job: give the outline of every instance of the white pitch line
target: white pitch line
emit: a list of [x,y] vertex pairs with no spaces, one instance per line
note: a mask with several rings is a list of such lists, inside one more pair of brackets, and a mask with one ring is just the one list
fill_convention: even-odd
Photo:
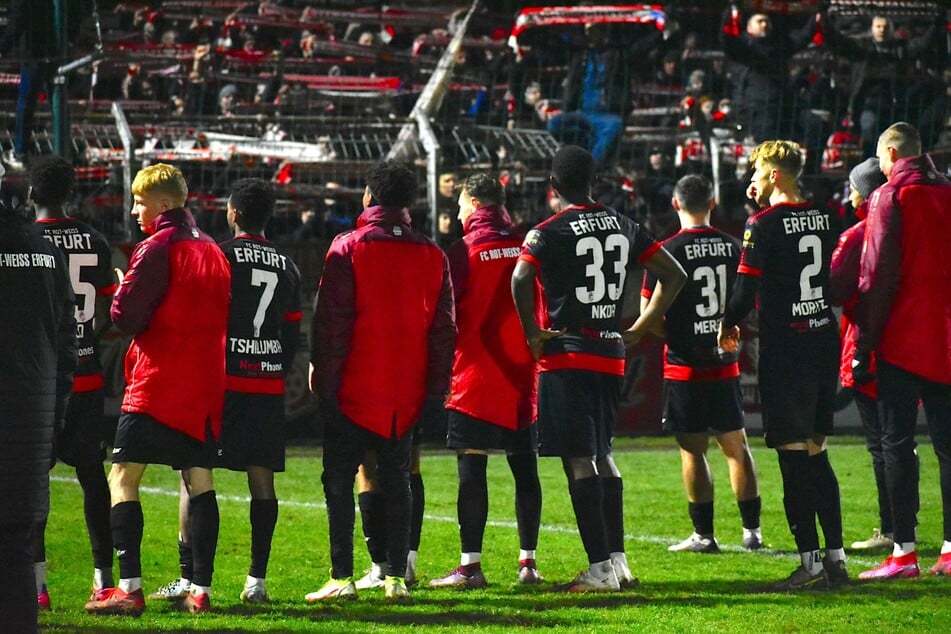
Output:
[[[662,545],[668,545],[678,542],[680,538],[626,533],[625,538],[629,540]],[[286,507],[326,510],[326,504],[318,502],[309,502],[281,499],[277,504]],[[549,525],[543,524],[539,527],[541,532],[560,534],[577,534],[577,528],[573,526]],[[140,492],[177,498],[179,497],[179,491],[154,487],[140,487]],[[242,504],[250,504],[251,498],[247,496],[215,494],[218,501],[235,502]],[[881,563],[879,559],[874,560],[861,557],[849,556],[848,561],[863,567],[872,567]],[[515,521],[488,520],[486,525],[499,528],[514,529],[518,527]],[[764,548],[756,553],[778,557],[797,557],[795,553]],[[458,524],[458,518],[454,517],[424,514],[424,519],[439,522]],[[79,482],[76,478],[61,476],[50,476],[51,481],[74,484],[78,486]],[[720,550],[732,552],[747,552],[740,546],[729,544],[720,544]]]

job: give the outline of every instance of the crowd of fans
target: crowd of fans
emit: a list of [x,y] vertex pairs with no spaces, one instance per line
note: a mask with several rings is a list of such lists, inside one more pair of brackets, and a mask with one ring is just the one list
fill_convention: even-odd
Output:
[[[881,14],[830,2],[817,14],[814,4],[785,3],[786,14],[753,13],[722,2],[700,7],[666,6],[666,16],[638,24],[588,24],[586,28],[545,26],[509,39],[514,15],[483,10],[472,18],[455,61],[451,87],[434,121],[449,128],[472,126],[548,130],[560,141],[584,144],[596,154],[602,174],[601,194],[622,212],[639,219],[673,226],[669,194],[677,177],[690,172],[710,173],[713,160],[743,174],[743,148],[772,137],[798,140],[807,150],[806,176],[839,175],[868,155],[884,121],[908,120],[920,128],[926,150],[941,152],[950,145],[948,100],[951,92],[946,11],[927,3],[890,7]],[[70,95],[87,103],[122,101],[130,112],[168,123],[201,121],[202,129],[249,132],[265,139],[315,141],[303,119],[317,117],[396,122],[408,114],[469,7],[463,5],[365,12],[317,8],[297,2],[195,2],[167,0],[146,6],[120,2],[103,15],[105,59],[70,77]],[[521,174],[544,166],[549,156],[529,156],[489,142],[488,157],[475,157],[461,144],[445,144],[444,172],[489,167],[504,175],[516,219],[532,223],[544,212],[545,188],[527,192]],[[351,226],[359,206],[357,197],[339,191],[294,199],[292,215],[277,226],[286,239],[326,237]],[[744,217],[742,192],[728,184],[721,191],[721,204],[736,221]],[[90,49],[95,28],[80,29],[76,47]],[[274,166],[263,160],[255,176],[275,177]],[[345,158],[330,138],[326,159]],[[25,158],[7,153],[8,166]],[[606,60],[592,65],[592,50]],[[214,178],[215,187],[224,189],[224,179]],[[816,193],[832,194],[839,184]]]

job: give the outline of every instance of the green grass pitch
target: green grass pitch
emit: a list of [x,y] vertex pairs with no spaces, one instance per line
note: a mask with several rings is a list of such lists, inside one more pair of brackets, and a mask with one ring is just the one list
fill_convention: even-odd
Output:
[[[552,583],[567,581],[586,564],[559,460],[539,460],[544,499],[538,561],[547,582],[538,588],[516,585],[518,545],[514,522],[513,485],[504,456],[489,459],[490,508],[483,557],[488,589],[468,592],[428,589],[425,583],[458,565],[459,545],[455,510],[457,485],[454,454],[436,450],[423,454],[427,506],[418,569],[421,580],[409,605],[387,605],[380,590],[362,592],[357,602],[326,605],[305,604],[304,594],[318,588],[328,577],[329,557],[319,449],[290,448],[287,471],[276,478],[281,505],[268,576],[272,604],[250,607],[237,600],[250,562],[247,488],[243,474],[215,471],[222,525],[212,594],[214,612],[196,616],[175,611],[172,605],[150,600],[142,618],[88,616],[82,611],[91,586],[92,564],[83,520],[81,491],[71,469],[60,464],[52,471],[52,511],[47,532],[48,580],[54,609],[40,615],[41,630],[48,632],[239,632],[406,632],[408,628],[457,632],[478,631],[495,632],[542,628],[580,632],[781,632],[944,631],[951,619],[951,579],[928,575],[942,541],[941,508],[936,460],[929,444],[920,447],[922,471],[919,556],[923,571],[921,579],[879,583],[854,583],[845,589],[783,594],[767,592],[765,586],[786,576],[799,562],[783,515],[781,486],[775,453],[753,440],[763,502],[764,551],[749,554],[740,550],[741,528],[725,465],[714,444],[709,454],[716,485],[716,524],[722,555],[671,554],[665,548],[691,533],[680,477],[679,456],[672,438],[619,440],[615,456],[623,475],[628,556],[641,587],[617,594],[576,596],[553,592]],[[177,576],[177,485],[175,472],[155,465],[146,471],[142,496],[145,519],[142,565],[146,593]],[[846,544],[867,537],[877,524],[874,483],[869,457],[858,437],[834,438],[829,452],[842,490]],[[877,564],[884,555],[850,553],[850,575]],[[355,538],[355,568],[359,574],[368,564],[358,517]]]

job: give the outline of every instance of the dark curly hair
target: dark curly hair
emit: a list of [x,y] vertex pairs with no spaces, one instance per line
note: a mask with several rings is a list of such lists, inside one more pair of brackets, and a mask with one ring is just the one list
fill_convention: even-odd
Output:
[[366,182],[372,196],[377,203],[385,207],[398,208],[409,208],[416,200],[418,188],[416,173],[405,164],[400,162],[387,160],[372,165],[367,171]]
[[55,154],[48,154],[40,157],[33,162],[30,172],[31,197],[34,202],[41,205],[61,205],[69,200],[75,181],[75,172],[71,163],[65,159]]
[[275,194],[269,182],[258,178],[245,178],[236,182],[232,189],[230,201],[233,208],[240,213],[240,219],[239,226],[246,231],[258,232],[263,230],[268,220],[272,216],[275,205]]
[[596,173],[596,163],[591,153],[583,148],[573,145],[565,145],[558,150],[552,160],[551,174],[556,178],[562,191],[569,190],[577,191],[586,189],[594,182]]
[[462,189],[470,195],[478,199],[484,205],[503,205],[505,202],[505,191],[499,180],[485,174],[475,174],[467,177],[463,182]]

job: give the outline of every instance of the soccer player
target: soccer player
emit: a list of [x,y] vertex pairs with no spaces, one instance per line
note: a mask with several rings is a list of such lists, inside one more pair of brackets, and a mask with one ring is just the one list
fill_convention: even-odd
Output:
[[[618,412],[625,361],[625,343],[632,344],[656,326],[684,283],[685,273],[673,257],[635,222],[596,202],[590,194],[596,175],[596,163],[589,151],[569,144],[560,148],[552,160],[550,182],[562,201],[561,210],[528,233],[512,277],[512,291],[524,334],[539,371],[537,401],[539,455],[561,457],[576,519],[589,564],[565,589],[575,592],[612,591],[638,583],[629,570],[624,548],[622,479],[611,453],[612,435]],[[620,331],[625,321],[625,279],[640,264],[658,278],[658,284],[647,307],[622,336]],[[540,290],[544,303],[536,304],[536,290]]]
[[[737,354],[719,351],[717,345],[717,327],[735,280],[740,251],[739,241],[709,225],[711,214],[716,203],[711,182],[701,175],[687,175],[677,182],[671,202],[679,217],[681,230],[662,244],[680,262],[687,274],[687,283],[665,315],[664,392],[663,424],[666,430],[673,431],[681,450],[682,476],[694,532],[685,540],[668,548],[672,552],[718,553],[719,548],[714,532],[714,488],[707,457],[710,429],[714,431],[718,443],[728,462],[732,488],[737,500],[743,527],[743,547],[751,551],[762,547],[760,520],[761,503],[754,463],[748,445],[744,426]],[[641,303],[645,310],[657,280],[649,273],[645,273]]]
[[871,456],[877,492],[880,523],[869,539],[851,543],[851,549],[864,550],[892,548],[894,531],[885,479],[885,469],[882,445],[882,419],[875,381],[861,384],[855,382],[852,369],[855,346],[854,337],[861,249],[864,239],[868,204],[867,200],[873,191],[885,182],[877,156],[858,164],[849,174],[850,201],[859,221],[841,233],[831,260],[830,280],[833,305],[842,306],[840,380],[842,387],[851,391],[866,434],[866,446]]
[[[67,160],[55,155],[46,155],[35,160],[30,172],[30,199],[44,236],[64,254],[77,302],[75,313],[79,349],[71,396],[62,429],[58,429],[55,445],[57,458],[74,467],[83,492],[85,521],[92,549],[94,568],[92,587],[94,594],[114,586],[112,570],[113,559],[110,526],[110,505],[109,488],[103,465],[106,445],[112,442],[115,430],[104,415],[103,389],[105,384],[102,368],[97,357],[96,348],[100,335],[110,327],[109,307],[116,288],[110,248],[104,236],[85,222],[67,216],[65,207],[71,196],[76,177],[72,166]],[[50,599],[46,584],[45,522],[35,528],[35,571],[39,607],[50,609]]]
[[880,402],[883,409],[883,447],[886,485],[895,529],[893,553],[880,566],[860,574],[863,580],[919,576],[915,531],[918,500],[919,467],[914,438],[919,399],[923,405],[930,435],[938,461],[943,503],[944,538],[940,558],[931,569],[932,574],[951,575],[951,353],[951,254],[946,243],[951,231],[951,183],[936,170],[930,156],[921,153],[921,140],[916,128],[902,121],[887,128],[878,138],[877,155],[888,182],[871,195],[860,266],[858,328],[852,374],[859,383],[870,379],[870,358],[874,350]]
[[142,507],[139,498],[139,486],[147,464],[165,464],[180,470],[189,494],[194,571],[190,590],[182,606],[193,613],[210,610],[210,592],[219,525],[219,515],[211,469],[216,461],[216,440],[220,434],[225,385],[225,346],[230,296],[230,273],[228,261],[215,242],[196,227],[193,216],[184,206],[188,191],[182,172],[173,166],[159,163],[140,170],[131,185],[134,198],[132,214],[148,237],[136,246],[111,308],[112,320],[119,329],[134,335],[126,357],[126,386],[113,449],[113,465],[109,477],[112,504],[111,525],[120,571],[119,585],[84,606],[92,614],[140,615],[145,609],[141,580]]
[[268,601],[265,580],[273,534],[278,515],[278,504],[274,488],[274,473],[285,471],[285,439],[284,396],[286,375],[292,365],[300,333],[300,298],[301,276],[294,262],[265,238],[264,228],[273,211],[275,200],[272,188],[265,180],[241,179],[234,185],[227,207],[227,219],[236,236],[220,245],[231,266],[231,301],[226,352],[226,390],[219,465],[232,470],[246,471],[250,493],[251,563],[245,586],[240,595],[242,601],[257,603]]
[[49,513],[49,466],[55,427],[65,414],[76,360],[76,324],[74,318],[75,301],[65,260],[59,250],[41,236],[26,213],[11,209],[0,203],[0,348],[4,352],[0,357],[0,584],[4,595],[0,605],[0,621],[3,631],[30,634],[37,632],[38,598],[34,589],[33,556],[34,529]]
[[515,227],[504,206],[505,193],[500,181],[482,173],[466,177],[459,194],[459,219],[466,235],[448,250],[457,314],[458,337],[449,400],[448,447],[457,451],[458,490],[457,507],[462,550],[459,567],[429,584],[434,587],[481,588],[487,585],[481,566],[483,540],[488,511],[487,464],[489,450],[504,450],[515,482],[515,507],[520,545],[518,576],[519,583],[537,583],[542,580],[537,569],[535,553],[538,539],[542,499],[537,470],[537,439],[534,426],[535,382],[534,360],[529,352],[508,288],[524,236]]
[[[760,319],[760,354],[758,370],[766,446],[776,449],[783,482],[785,514],[802,562],[786,579],[774,585],[777,591],[794,590],[820,584],[838,585],[848,582],[842,538],[841,506],[838,483],[826,450],[826,437],[832,433],[839,355],[839,339],[829,293],[829,263],[838,235],[829,212],[803,198],[797,182],[803,168],[803,154],[798,143],[778,139],[759,144],[749,158],[754,170],[746,195],[763,209],[747,219],[736,286],[719,328],[718,343],[728,353],[738,349],[739,322],[757,305]],[[817,514],[825,537],[826,557],[822,559],[816,522]]]
[[320,397],[324,427],[322,481],[327,504],[332,567],[330,580],[317,591],[305,595],[307,601],[357,597],[353,580],[354,476],[369,449],[376,451],[377,474],[387,510],[385,596],[396,601],[408,597],[404,576],[406,568],[410,505],[409,466],[412,449],[412,429],[428,402],[442,403],[448,390],[455,336],[455,320],[447,257],[431,239],[411,229],[409,208],[417,196],[417,179],[412,169],[391,160],[374,164],[368,171],[363,210],[355,230],[336,237],[327,254],[314,309],[311,356],[312,364],[311,389]]

